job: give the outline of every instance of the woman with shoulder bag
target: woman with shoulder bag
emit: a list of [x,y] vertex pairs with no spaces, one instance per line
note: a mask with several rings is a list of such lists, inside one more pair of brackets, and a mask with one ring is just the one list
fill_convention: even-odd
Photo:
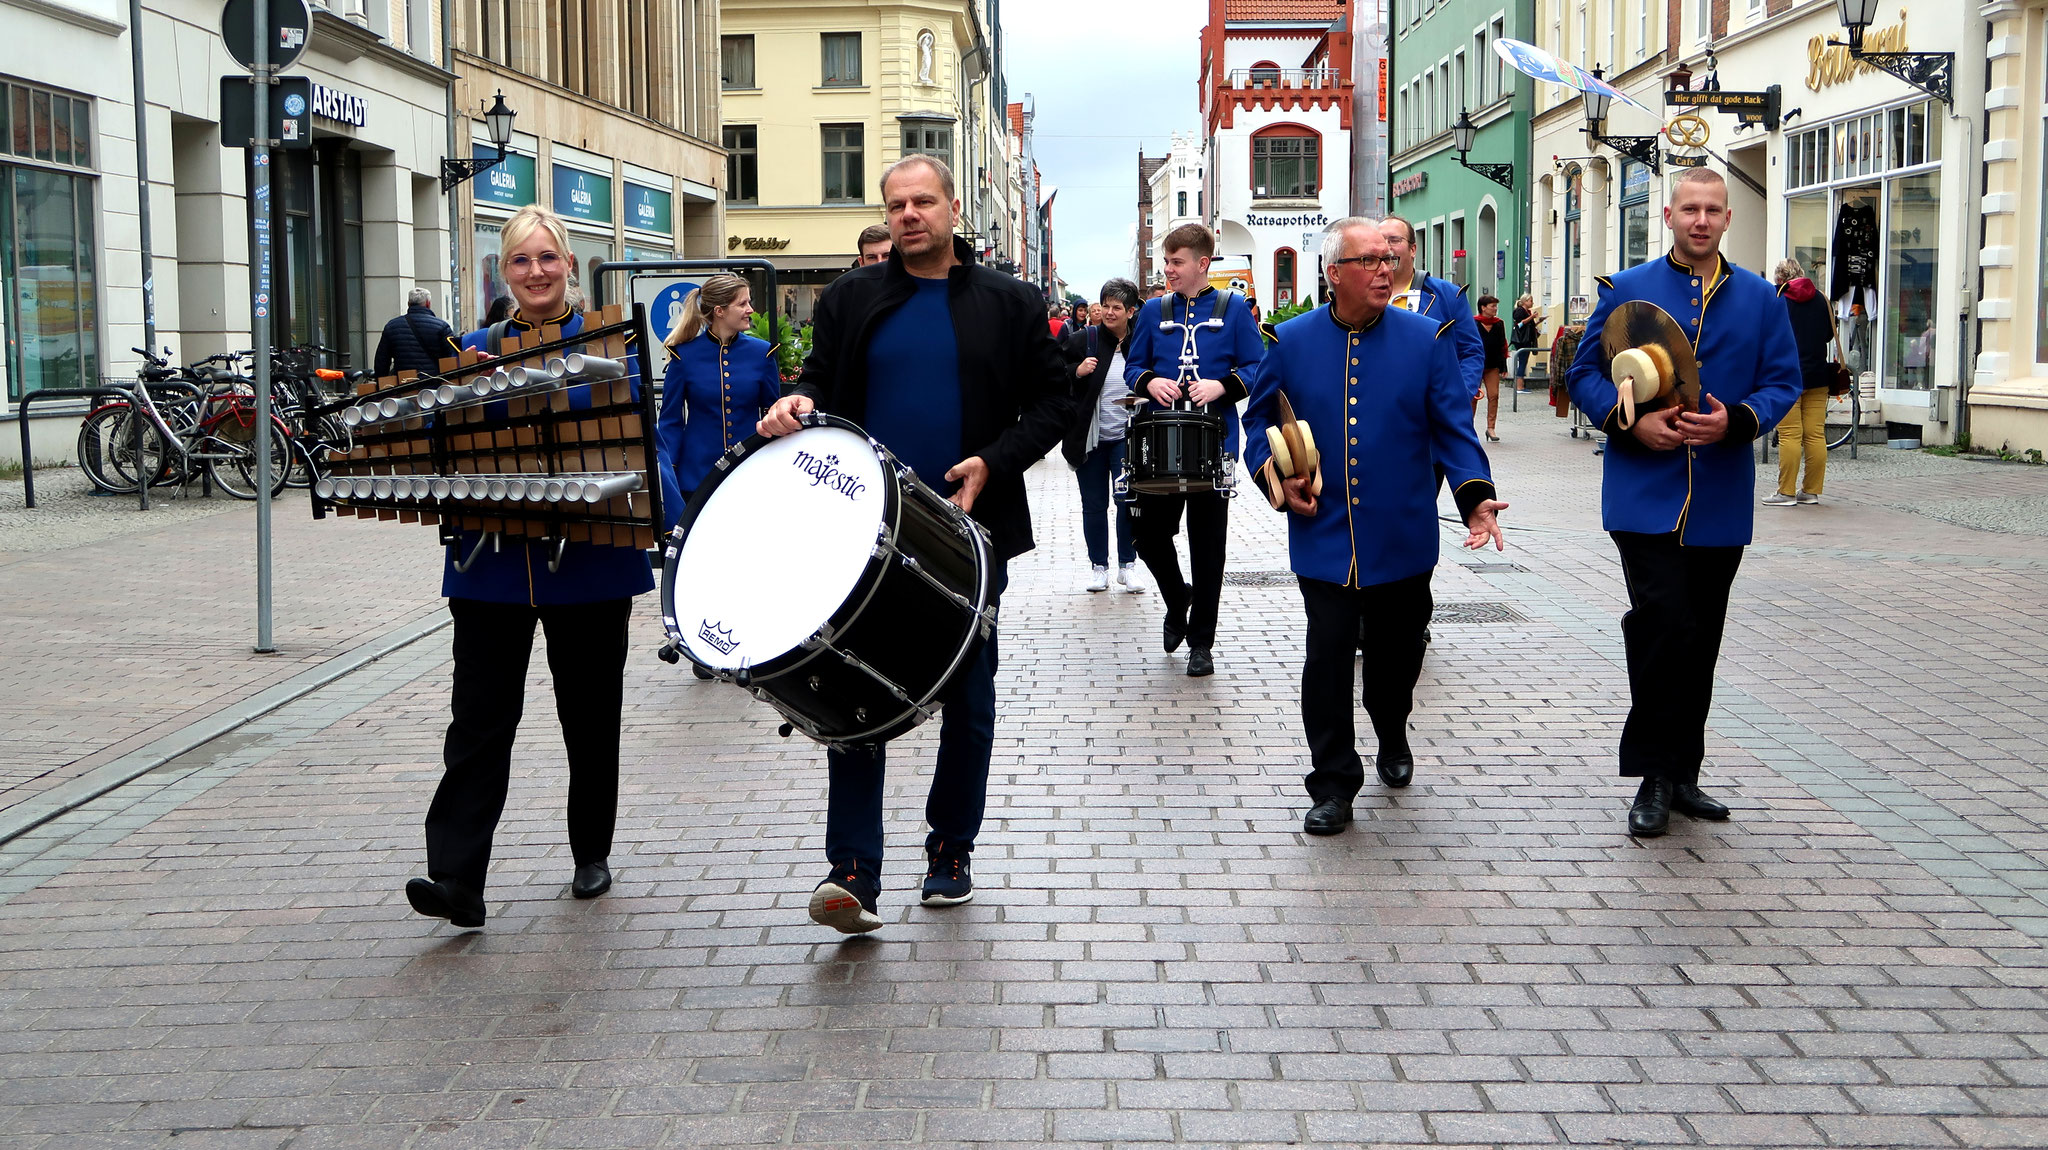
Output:
[[[1846,369],[1828,359],[1828,344],[1836,339],[1832,313],[1813,281],[1807,277],[1798,261],[1787,258],[1778,264],[1773,277],[1787,308],[1800,363],[1803,386],[1801,396],[1778,425],[1779,475],[1777,490],[1763,498],[1764,505],[1783,507],[1820,502],[1827,459],[1825,424],[1827,399],[1837,384],[1838,373],[1846,378]],[[1802,459],[1804,463],[1804,483],[1799,483]]]
[[1115,497],[1114,479],[1124,466],[1127,430],[1135,408],[1113,401],[1131,394],[1125,375],[1125,355],[1132,333],[1130,324],[1142,304],[1134,282],[1114,277],[1100,289],[1099,325],[1074,327],[1062,344],[1063,354],[1074,370],[1073,416],[1062,444],[1063,455],[1076,472],[1083,506],[1083,534],[1091,566],[1090,593],[1108,590],[1108,524],[1112,502],[1118,553],[1117,583],[1128,593],[1145,590],[1136,572],[1136,554],[1128,501]]

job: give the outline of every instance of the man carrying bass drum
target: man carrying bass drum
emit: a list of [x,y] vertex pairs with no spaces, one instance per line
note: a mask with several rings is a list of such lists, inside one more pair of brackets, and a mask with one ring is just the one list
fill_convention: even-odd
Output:
[[[1006,562],[1034,546],[1023,473],[1060,441],[1071,410],[1067,368],[1049,332],[1044,298],[1022,280],[974,264],[973,248],[953,234],[961,210],[951,170],[935,157],[915,154],[887,168],[880,183],[894,249],[885,262],[847,272],[818,301],[810,351],[793,392],[773,405],[758,427],[766,437],[797,433],[802,415],[817,411],[849,418],[989,531],[996,561],[991,584],[998,596],[1006,583]],[[945,688],[935,775],[929,795],[923,906],[951,906],[973,898],[969,859],[983,820],[994,731],[998,633],[992,632],[973,661]],[[883,851],[884,745],[828,752],[829,788],[825,849],[831,869],[808,903],[811,919],[847,934],[866,933],[884,924],[877,907]]]

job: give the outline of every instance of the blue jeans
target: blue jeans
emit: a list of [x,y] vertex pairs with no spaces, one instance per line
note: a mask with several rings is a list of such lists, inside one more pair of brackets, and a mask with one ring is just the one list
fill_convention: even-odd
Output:
[[[1113,494],[1115,477],[1122,469],[1126,452],[1126,441],[1121,439],[1107,443],[1100,443],[1087,454],[1076,473],[1082,500],[1082,520],[1084,539],[1091,565],[1107,567],[1107,528],[1105,520]],[[1131,565],[1137,560],[1128,505],[1125,500],[1116,500],[1115,515],[1119,565]]]
[[[983,822],[995,722],[995,675],[998,664],[999,626],[941,697],[940,740],[925,815],[931,829],[925,849],[936,850],[943,844],[970,850]],[[883,854],[883,810],[886,745],[875,745],[844,752],[828,751],[828,802],[825,854],[835,865],[851,859],[879,875]],[[1007,583],[1006,564],[997,560],[993,584],[998,598]]]

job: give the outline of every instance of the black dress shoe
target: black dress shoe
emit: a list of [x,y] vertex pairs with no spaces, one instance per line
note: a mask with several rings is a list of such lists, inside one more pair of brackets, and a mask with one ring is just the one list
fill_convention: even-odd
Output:
[[1338,834],[1353,821],[1353,811],[1351,805],[1332,799],[1316,802],[1304,818],[1303,831],[1311,835],[1325,836]]
[[589,899],[603,894],[611,888],[612,874],[604,862],[580,864],[575,870],[572,882],[572,894],[579,899]]
[[1204,677],[1214,674],[1214,662],[1209,648],[1192,648],[1187,664],[1186,674],[1191,677]]
[[1172,653],[1180,647],[1186,637],[1186,619],[1185,610],[1177,611],[1169,610],[1163,625],[1163,638],[1165,652]]
[[479,928],[485,923],[485,908],[481,896],[465,891],[453,883],[413,877],[406,885],[405,892],[411,907],[422,916],[445,919],[458,928]]
[[1675,785],[1670,779],[1657,777],[1644,777],[1628,816],[1628,833],[1635,837],[1657,837],[1666,833]]
[[1676,784],[1670,803],[1671,807],[1693,818],[1718,821],[1728,819],[1731,813],[1727,806],[1708,796],[1695,784]]
[[1395,753],[1377,755],[1375,761],[1376,771],[1383,784],[1391,788],[1406,788],[1412,780],[1414,761],[1411,752],[1403,751]]

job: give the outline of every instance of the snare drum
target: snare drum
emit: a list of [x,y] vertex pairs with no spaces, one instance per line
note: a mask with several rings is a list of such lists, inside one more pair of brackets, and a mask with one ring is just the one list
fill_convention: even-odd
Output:
[[1222,415],[1199,411],[1150,408],[1137,415],[1128,427],[1129,491],[1145,494],[1165,494],[1215,490],[1223,473],[1222,441],[1225,425]]
[[771,704],[795,729],[834,748],[885,742],[937,714],[940,696],[994,630],[992,556],[984,530],[848,420],[813,412],[794,435],[750,438],[721,456],[692,496],[665,548],[660,604],[672,651]]

